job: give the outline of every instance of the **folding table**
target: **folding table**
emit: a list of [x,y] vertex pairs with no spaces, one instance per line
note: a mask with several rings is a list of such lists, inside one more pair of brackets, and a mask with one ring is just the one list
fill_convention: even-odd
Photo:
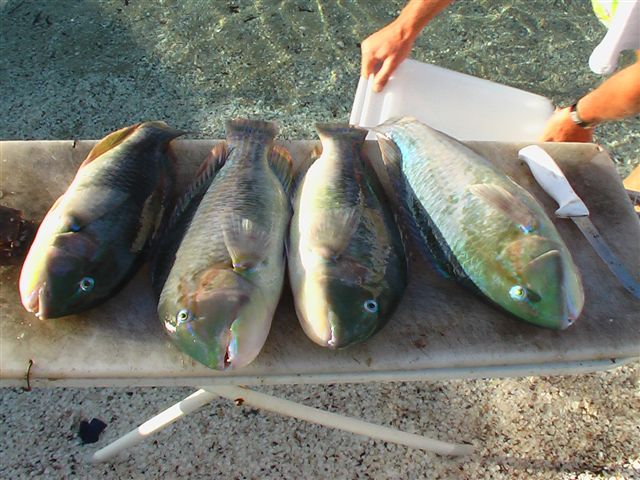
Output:
[[[17,289],[20,266],[0,267],[0,386],[199,386],[197,392],[94,455],[94,460],[103,462],[174,420],[202,406],[217,395],[316,422],[444,454],[469,454],[471,446],[449,444],[309,408],[252,391],[244,386],[269,384],[412,381],[442,379],[581,373],[611,368],[640,357],[640,302],[625,291],[570,220],[554,219],[582,274],[587,301],[580,319],[566,331],[552,331],[529,325],[488,304],[450,280],[440,277],[426,261],[412,255],[410,283],[399,309],[385,328],[364,344],[339,351],[325,350],[307,339],[297,321],[287,283],[264,349],[252,364],[236,371],[216,372],[196,363],[171,344],[158,321],[145,267],[116,297],[81,315],[42,321],[22,309]],[[640,269],[640,224],[608,154],[595,144],[541,144],[558,163],[591,212],[591,218],[611,248],[638,280]],[[25,217],[39,222],[57,197],[64,192],[94,141],[0,141],[0,203],[23,211]],[[534,181],[526,165],[517,159],[517,152],[525,143],[467,142],[539,199],[552,219],[556,206]],[[182,140],[176,142],[180,187],[186,185],[215,140]],[[316,141],[282,141],[298,163],[317,145]],[[379,159],[376,142],[367,141],[366,150],[374,162]]]

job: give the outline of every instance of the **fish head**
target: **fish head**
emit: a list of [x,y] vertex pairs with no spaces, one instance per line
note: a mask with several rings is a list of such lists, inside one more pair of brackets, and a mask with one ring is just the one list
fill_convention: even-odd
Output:
[[158,313],[166,331],[174,343],[183,351],[199,362],[210,368],[221,370],[233,369],[245,366],[255,359],[266,341],[273,312],[268,312],[260,289],[237,273],[230,269],[212,268],[201,274],[181,278],[177,283],[177,289],[172,290],[168,287],[172,282],[168,281],[161,294],[158,309]]
[[557,329],[563,329],[573,324],[580,314],[584,304],[584,294],[580,275],[569,253],[564,246],[541,236],[531,235],[515,240],[506,247],[500,257],[505,272],[495,284],[500,291],[495,294],[502,306],[519,317],[540,326]]
[[296,307],[301,318],[307,334],[315,343],[328,348],[339,349],[366,340],[384,325],[394,307],[392,296],[388,289],[370,286],[360,282],[355,282],[347,276],[327,275],[313,275],[305,279],[302,294],[303,301],[297,302]]
[[23,265],[19,282],[19,288],[22,302],[27,311],[34,313],[41,319],[55,318],[73,314],[94,306],[112,293],[121,279],[116,272],[117,259],[106,252],[97,235],[88,228],[80,230],[74,223],[61,219],[56,212],[52,212],[43,220]]

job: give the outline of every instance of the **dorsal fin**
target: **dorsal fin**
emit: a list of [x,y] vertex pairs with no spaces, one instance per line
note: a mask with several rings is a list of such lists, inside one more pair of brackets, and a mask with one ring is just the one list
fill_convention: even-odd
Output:
[[371,162],[375,170],[387,196],[392,202],[400,230],[406,247],[411,245],[443,276],[449,278],[453,277],[461,283],[465,283],[466,275],[458,263],[450,249],[426,212],[405,180],[401,170],[402,154],[398,146],[384,134],[376,131],[382,158],[382,164]]
[[139,128],[141,124],[139,123],[123,128],[109,134],[100,140],[92,149],[80,167],[84,166],[91,162],[103,154],[119,145]]
[[183,195],[179,198],[174,207],[168,222],[167,228],[171,228],[178,220],[183,213],[196,198],[202,196],[208,188],[219,170],[224,164],[228,154],[226,142],[222,141],[215,145],[209,154],[202,163],[192,183],[188,186]]
[[174,260],[180,242],[194,215],[201,200],[217,173],[224,164],[227,157],[227,144],[223,141],[215,145],[210,153],[202,163],[195,178],[175,204],[168,218],[157,231],[152,240],[150,259],[150,273],[154,290],[157,296],[159,296]]
[[268,161],[271,168],[282,184],[287,194],[290,191],[293,179],[293,162],[290,153],[285,147],[278,145],[274,145],[268,157]]

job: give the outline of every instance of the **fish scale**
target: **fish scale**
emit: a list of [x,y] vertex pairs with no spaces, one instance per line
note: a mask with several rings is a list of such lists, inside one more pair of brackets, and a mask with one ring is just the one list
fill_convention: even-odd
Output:
[[281,292],[284,275],[284,237],[290,214],[287,190],[290,180],[291,160],[285,152],[274,147],[275,126],[269,122],[242,120],[227,121],[227,141],[214,149],[213,157],[206,161],[201,173],[207,181],[196,180],[193,187],[197,191],[187,191],[187,201],[177,202],[188,218],[182,220],[180,211],[175,213],[172,223],[176,227],[168,231],[156,256],[158,267],[152,269],[155,290],[160,290],[158,314],[170,337],[179,348],[204,365],[217,369],[237,368],[252,362],[265,342]]
[[43,318],[52,318],[80,312],[92,307],[112,296],[137,269],[158,227],[165,208],[173,192],[174,170],[169,152],[170,141],[185,133],[171,128],[162,122],[146,122],[114,131],[96,144],[80,167],[70,186],[45,216],[23,266],[20,281],[21,296],[25,308]]
[[440,267],[464,283],[471,284],[487,298],[519,317],[537,324],[554,328],[565,328],[577,318],[584,303],[584,297],[579,273],[564,242],[541,205],[525,190],[475,152],[456,140],[413,119],[404,118],[391,120],[377,127],[387,174],[386,188],[400,210],[411,213],[403,217],[423,251],[429,251]]
[[310,339],[322,346],[332,348],[343,348],[367,339],[387,323],[398,304],[406,286],[406,259],[400,234],[373,172],[360,155],[367,130],[341,125],[320,124],[316,127],[322,143],[322,154],[306,168],[301,169],[293,197],[294,213],[291,223],[288,255],[289,275],[299,320]]
[[[204,269],[212,262],[222,262],[229,261],[229,253],[224,243],[221,228],[212,228],[212,225],[223,225],[228,222],[231,214],[244,211],[245,216],[267,229],[269,228],[269,217],[264,212],[262,202],[264,195],[257,190],[258,186],[263,190],[269,190],[269,182],[272,189],[277,189],[276,180],[272,178],[270,170],[266,162],[268,147],[264,145],[251,145],[247,148],[233,148],[225,167],[217,174],[216,179],[202,200],[196,214],[197,219],[192,222],[189,229],[182,242],[183,246],[178,254],[189,266],[202,265]],[[264,156],[264,163],[252,160]],[[268,182],[257,182],[256,179],[266,179]]]

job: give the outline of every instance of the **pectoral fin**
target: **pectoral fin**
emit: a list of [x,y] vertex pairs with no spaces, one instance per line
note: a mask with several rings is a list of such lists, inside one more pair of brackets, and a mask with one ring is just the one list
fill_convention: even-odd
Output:
[[338,258],[345,250],[353,237],[360,223],[361,217],[361,211],[357,206],[352,208],[324,210],[311,224],[306,234],[307,237],[306,242],[315,252],[323,258],[329,260]]
[[475,184],[468,188],[469,192],[481,199],[494,208],[501,212],[513,221],[523,232],[529,233],[537,229],[537,223],[529,208],[516,197],[502,187],[494,184]]
[[263,227],[246,218],[241,218],[234,214],[223,228],[223,236],[225,244],[231,258],[234,270],[251,270],[257,266],[265,260],[272,240],[272,236],[270,231],[266,231]]

